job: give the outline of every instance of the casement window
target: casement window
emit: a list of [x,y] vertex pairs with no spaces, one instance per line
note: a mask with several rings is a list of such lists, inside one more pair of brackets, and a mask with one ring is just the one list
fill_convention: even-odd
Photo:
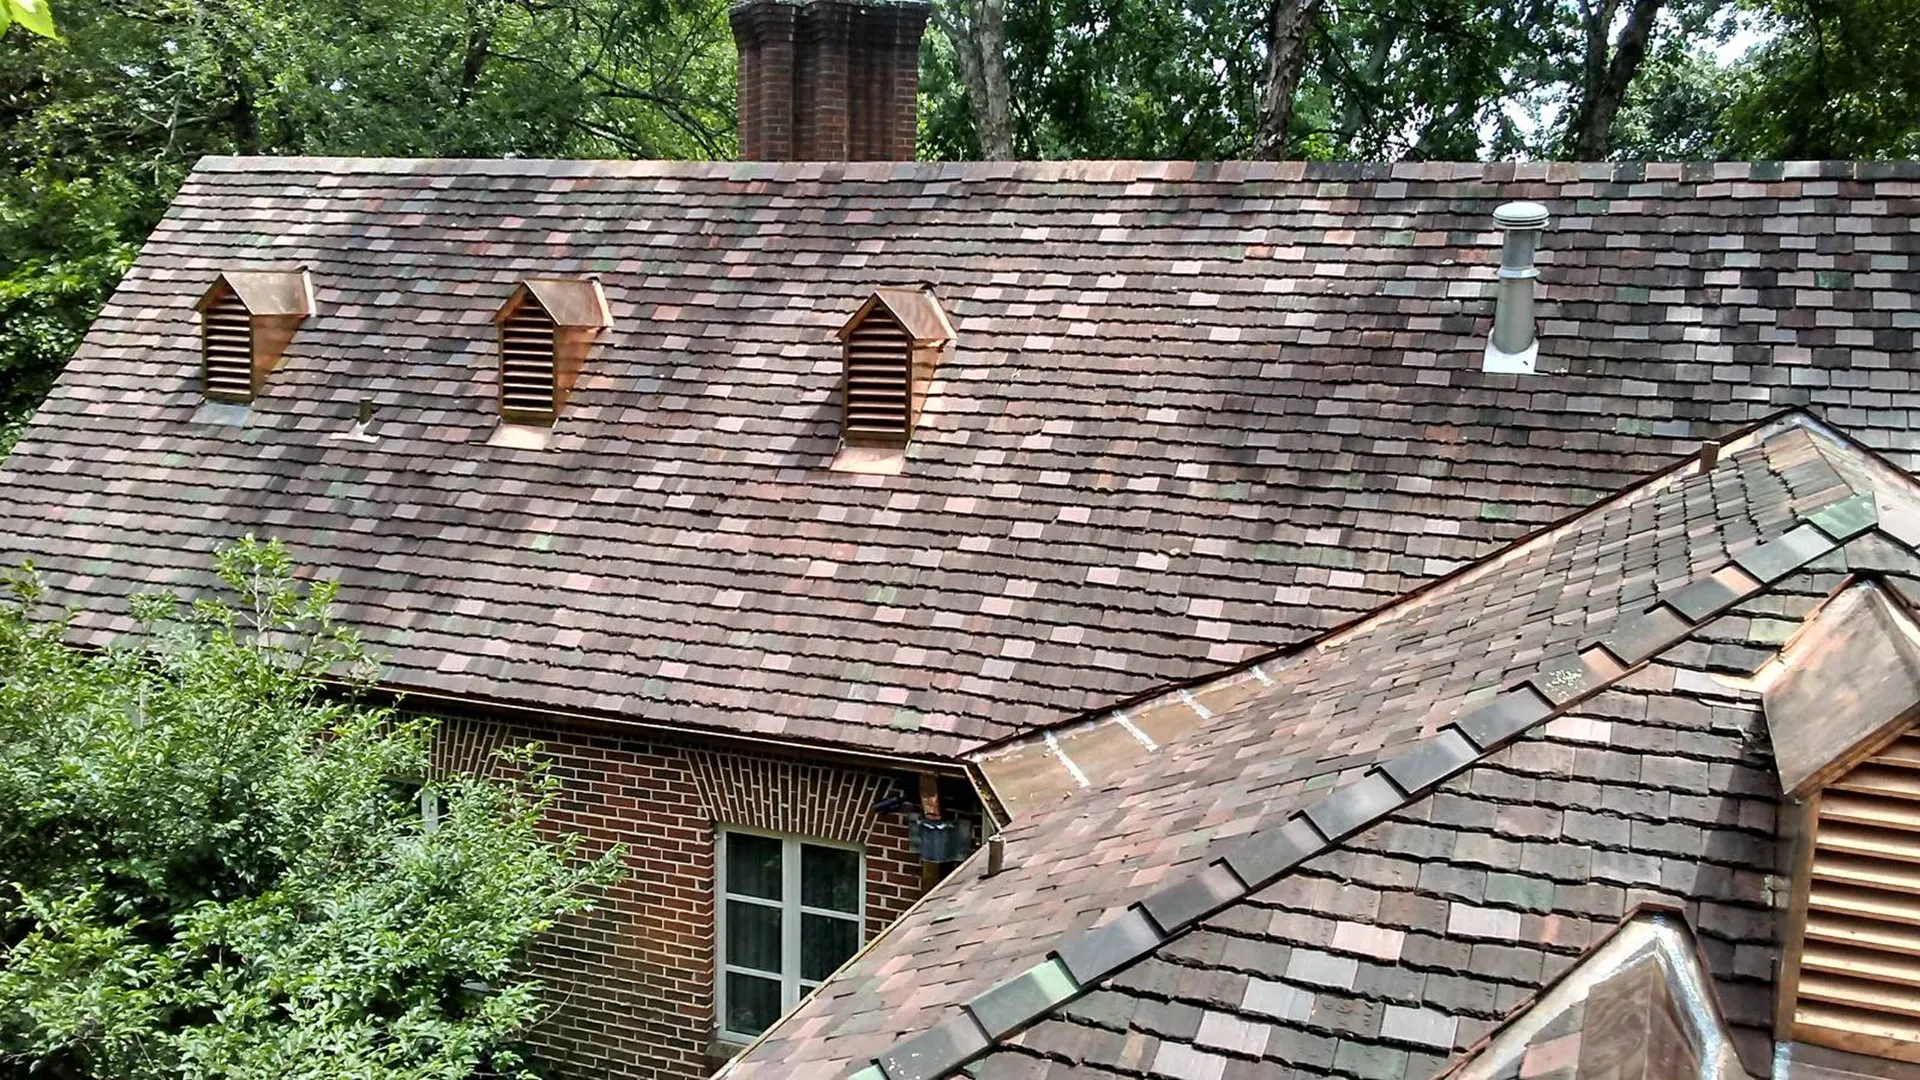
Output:
[[722,1036],[744,1042],[761,1034],[859,949],[864,938],[864,857],[858,849],[814,840],[729,829],[719,835],[717,1002]]

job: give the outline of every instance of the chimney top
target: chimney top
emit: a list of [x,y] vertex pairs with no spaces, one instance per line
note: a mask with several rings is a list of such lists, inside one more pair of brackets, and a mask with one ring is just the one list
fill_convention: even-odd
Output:
[[769,161],[912,161],[916,155],[918,70],[921,37],[929,12],[928,0],[741,0],[729,9],[739,58],[738,124],[741,159]]

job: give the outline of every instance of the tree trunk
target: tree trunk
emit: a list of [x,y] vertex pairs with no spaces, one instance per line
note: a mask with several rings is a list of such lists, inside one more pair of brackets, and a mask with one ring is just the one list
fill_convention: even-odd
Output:
[[936,21],[952,46],[972,115],[982,156],[986,160],[1011,160],[1015,155],[1011,131],[1010,83],[1006,61],[1005,0],[942,0],[935,8]]
[[1386,67],[1399,36],[1394,24],[1387,20],[1379,20],[1370,30],[1371,38],[1362,66],[1350,72],[1354,77],[1353,85],[1345,87],[1345,101],[1342,107],[1338,138],[1341,153],[1352,158],[1367,158],[1375,155],[1373,151],[1356,151],[1355,143],[1376,104]]
[[1267,53],[1254,151],[1256,157],[1268,160],[1284,160],[1290,148],[1289,131],[1295,97],[1306,58],[1307,37],[1318,0],[1269,0],[1265,30]]
[[490,57],[495,14],[490,5],[486,11],[476,11],[470,6],[468,10],[468,32],[455,103],[458,108],[465,108],[470,105]]
[[1657,17],[1665,0],[1634,0],[1626,21],[1609,52],[1607,37],[1615,8],[1611,2],[1583,10],[1588,48],[1583,65],[1584,81],[1578,105],[1571,117],[1563,141],[1572,160],[1605,160],[1611,148],[1612,125],[1631,85],[1645,58]]

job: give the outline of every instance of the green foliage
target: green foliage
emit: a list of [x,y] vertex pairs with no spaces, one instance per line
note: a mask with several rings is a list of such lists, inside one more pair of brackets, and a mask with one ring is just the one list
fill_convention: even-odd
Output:
[[[1581,7],[1570,0],[1323,0],[1318,4],[1293,118],[1292,143],[1295,155],[1323,159],[1465,159],[1552,155],[1560,133],[1553,123],[1582,76]],[[1233,158],[1247,156],[1253,143],[1263,62],[1262,21],[1268,0],[1187,0],[1179,5],[1138,0],[1029,0],[1008,5],[1007,28],[1016,140],[1022,155],[1036,157]],[[923,141],[934,156],[970,152],[970,117],[947,44],[936,40],[925,54]],[[1675,0],[1689,22],[1710,9],[1720,0]]]
[[[0,1065],[47,1077],[155,1078],[187,1075],[442,1080],[522,1070],[512,1043],[535,1016],[538,985],[520,973],[528,943],[610,878],[619,852],[586,863],[540,833],[556,784],[523,750],[515,784],[425,774],[432,723],[354,704],[321,680],[365,678],[365,658],[353,636],[328,617],[332,585],[295,586],[284,550],[248,540],[220,554],[219,570],[239,604],[146,597],[134,604],[139,630],[99,653],[63,645],[61,621],[29,618],[43,604],[31,576],[15,576],[15,602],[0,608],[0,1000]],[[445,808],[431,824],[416,793],[423,786]]]
[[1728,116],[1739,88],[1733,70],[1718,63],[1711,51],[1694,41],[1675,34],[1647,57],[1646,65],[1616,123],[1614,137],[1617,156],[1627,160],[1710,160],[1724,156],[1729,135]]
[[378,5],[305,0],[61,0],[62,42],[42,42],[14,34],[0,55],[0,419],[17,415],[38,401],[195,161],[205,154],[717,157],[731,155],[734,63],[724,0],[388,0]]
[[1768,158],[1868,159],[1920,157],[1920,0],[1777,0],[1761,9],[1761,25],[1770,35],[1733,72],[1736,94],[1728,108],[1721,148],[1726,155]]
[[1033,156],[1050,157],[1211,159],[1244,155],[1250,143],[1260,66],[1249,29],[1258,26],[1261,5],[1253,0],[1192,0],[1180,5],[1148,0],[1037,0],[1009,6],[1008,31],[1016,139]]
[[17,23],[27,32],[47,38],[54,38],[58,36],[47,0],[0,0],[0,35],[4,34],[11,24]]

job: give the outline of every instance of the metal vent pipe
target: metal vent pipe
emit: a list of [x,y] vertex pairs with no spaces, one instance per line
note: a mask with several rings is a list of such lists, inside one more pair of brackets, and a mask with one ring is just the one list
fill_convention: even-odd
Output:
[[1505,234],[1498,276],[1494,322],[1483,360],[1483,372],[1533,374],[1538,350],[1534,311],[1535,284],[1539,273],[1533,261],[1542,235],[1549,221],[1546,207],[1530,202],[1509,202],[1494,210],[1495,226]]

